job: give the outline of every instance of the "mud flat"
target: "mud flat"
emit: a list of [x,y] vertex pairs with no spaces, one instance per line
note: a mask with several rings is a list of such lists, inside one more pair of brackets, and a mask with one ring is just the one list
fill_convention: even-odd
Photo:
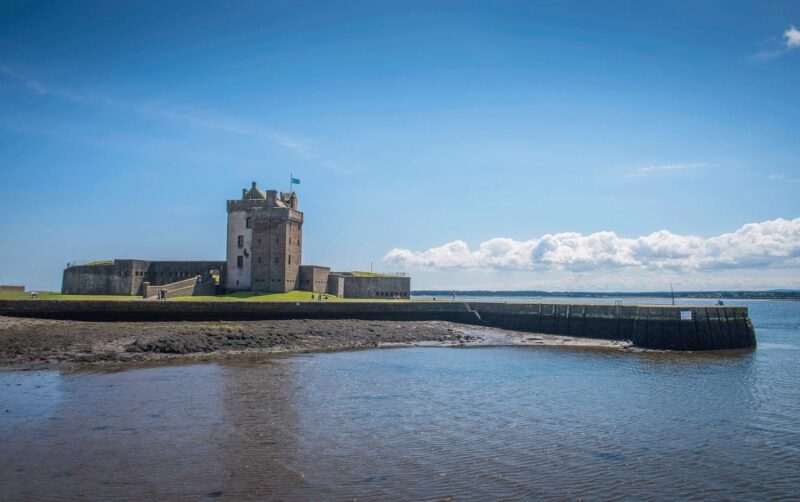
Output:
[[494,345],[569,346],[614,349],[626,349],[631,345],[625,342],[525,333],[436,321],[310,320],[221,321],[187,322],[85,322],[0,316],[0,368],[17,369],[70,368],[71,367],[181,359],[204,359],[242,354],[293,353],[423,345],[468,347]]

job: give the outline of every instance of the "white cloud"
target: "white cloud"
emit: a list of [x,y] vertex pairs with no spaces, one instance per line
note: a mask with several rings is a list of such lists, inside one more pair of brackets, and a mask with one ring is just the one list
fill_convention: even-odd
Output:
[[642,167],[638,168],[634,173],[628,175],[628,177],[641,177],[661,173],[665,174],[667,173],[710,168],[717,167],[717,164],[701,163],[679,163],[677,164],[655,165]]
[[785,179],[783,174],[773,174],[768,176],[768,179],[773,181]]
[[800,47],[800,31],[793,26],[792,26],[784,32],[784,37],[786,40],[786,45],[787,49],[797,48]]
[[[754,60],[763,61],[773,59],[782,56],[795,49],[800,48],[800,30],[791,25],[783,34],[783,41],[780,48],[760,52],[754,56]],[[777,42],[773,38],[773,43]]]
[[703,271],[727,268],[800,268],[800,217],[793,220],[779,219],[745,225],[736,231],[707,238],[689,235],[680,235],[664,230],[634,238],[620,237],[610,230],[586,235],[578,233],[549,234],[523,242],[506,238],[494,238],[480,244],[477,249],[471,250],[464,241],[455,241],[423,251],[395,248],[388,252],[383,259],[386,264],[396,268],[430,270],[477,270],[562,271],[578,272],[622,269],[656,271],[661,270]]

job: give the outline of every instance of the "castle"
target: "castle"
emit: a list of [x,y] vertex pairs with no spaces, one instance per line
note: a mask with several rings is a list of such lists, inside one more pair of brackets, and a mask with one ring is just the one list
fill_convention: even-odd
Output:
[[227,201],[227,273],[225,287],[227,291],[249,290],[282,293],[298,288],[302,250],[302,235],[303,213],[297,209],[297,193],[281,194],[274,190],[260,191],[254,181],[249,190],[243,189],[241,199]]
[[241,198],[227,201],[227,241],[225,261],[156,261],[121,259],[68,265],[63,275],[62,294],[75,294],[137,295],[147,298],[158,296],[172,297],[240,292],[283,293],[296,290],[327,294],[348,298],[405,299],[410,298],[410,278],[403,275],[389,275],[360,272],[333,272],[327,267],[302,264],[302,236],[303,214],[298,208],[298,198],[296,192],[280,193],[275,190],[261,191],[253,181],[250,188],[243,189]]

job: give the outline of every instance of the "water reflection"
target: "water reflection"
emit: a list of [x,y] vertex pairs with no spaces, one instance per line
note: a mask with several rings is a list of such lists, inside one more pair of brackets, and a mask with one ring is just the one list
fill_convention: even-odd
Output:
[[537,347],[447,349],[423,348],[334,353],[274,358],[241,358],[219,363],[161,366],[122,371],[68,374],[0,371],[0,500],[110,498],[134,499],[215,498],[297,499],[330,498],[468,498],[787,499],[800,494],[800,342],[800,304],[763,302],[751,307],[759,344],[756,351],[702,354],[640,353]]
[[1,402],[12,418],[3,420],[0,483],[1,499],[150,498],[200,497],[308,498],[325,497],[408,498],[463,496],[478,498],[569,498],[782,497],[800,492],[796,466],[800,464],[799,397],[796,351],[772,349],[720,355],[635,354],[517,347],[513,348],[379,350],[140,369],[111,373],[25,375],[0,373],[0,385],[22,380],[36,393],[3,393]]

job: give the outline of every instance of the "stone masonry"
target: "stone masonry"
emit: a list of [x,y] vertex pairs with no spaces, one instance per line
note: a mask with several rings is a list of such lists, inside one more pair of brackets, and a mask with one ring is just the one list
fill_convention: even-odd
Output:
[[[62,284],[62,294],[141,295],[159,289],[176,290],[191,289],[194,294],[202,290],[204,295],[215,288],[228,293],[242,291],[270,293],[283,293],[296,290],[354,298],[393,299],[408,299],[410,295],[410,277],[348,272],[331,272],[330,268],[312,265],[302,265],[302,230],[304,215],[298,208],[297,193],[280,193],[275,190],[260,190],[253,181],[251,187],[243,189],[241,199],[227,200],[227,229],[226,262],[157,261],[117,259],[70,266],[65,269]],[[183,282],[197,276],[196,287],[183,286]]]

